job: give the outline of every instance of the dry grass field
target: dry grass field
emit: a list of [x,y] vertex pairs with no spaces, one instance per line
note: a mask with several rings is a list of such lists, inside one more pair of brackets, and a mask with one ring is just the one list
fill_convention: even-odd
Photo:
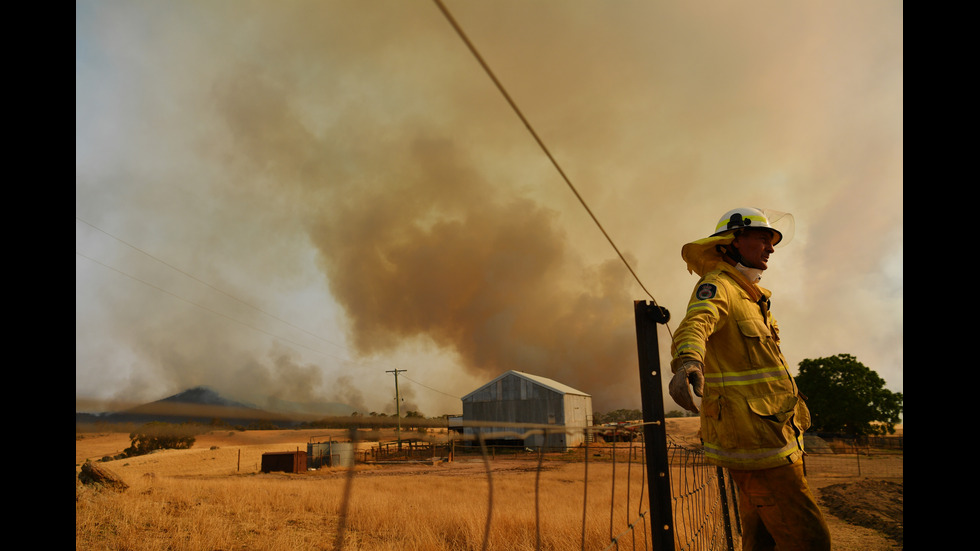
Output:
[[[126,433],[76,433],[76,550],[218,550],[337,549],[341,518],[347,518],[341,547],[352,550],[480,550],[486,538],[490,550],[532,550],[538,548],[558,551],[580,549],[584,532],[587,550],[607,548],[611,530],[619,531],[635,518],[641,491],[640,465],[597,460],[588,462],[588,488],[582,462],[547,460],[539,472],[535,458],[497,458],[487,464],[480,458],[459,458],[455,461],[398,465],[356,465],[352,477],[346,468],[328,468],[296,474],[260,472],[262,453],[303,450],[312,437],[321,441],[329,433],[344,440],[347,432],[319,430],[237,431],[220,430],[198,436],[192,449],[161,451],[142,456],[98,463],[122,478],[130,487],[122,492],[98,490],[77,482],[80,464],[118,454],[131,443]],[[902,549],[880,532],[853,525],[828,513],[836,549],[879,551]],[[679,441],[696,441],[697,418],[668,419],[668,435]],[[815,489],[862,481],[811,478]],[[373,431],[365,437],[392,441],[394,434]],[[583,525],[583,502],[588,502],[587,516]],[[619,542],[632,548],[632,542],[626,537]]]

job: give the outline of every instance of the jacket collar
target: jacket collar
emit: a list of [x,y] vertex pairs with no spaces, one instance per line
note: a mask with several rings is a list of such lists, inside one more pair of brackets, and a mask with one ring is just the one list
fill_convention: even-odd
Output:
[[733,280],[748,294],[750,299],[754,302],[759,302],[764,296],[767,301],[772,295],[771,291],[756,284],[751,283],[733,266],[725,262],[721,262],[716,266],[715,271],[722,272]]
[[734,238],[733,234],[705,238],[683,245],[681,253],[682,259],[686,262],[689,273],[695,273],[701,277],[715,269],[718,264],[727,264],[722,255],[717,249],[717,245],[729,245]]
[[729,245],[734,238],[733,234],[705,238],[683,245],[681,253],[682,259],[686,262],[689,273],[696,273],[700,278],[713,271],[721,271],[725,273],[739,285],[742,289],[746,291],[753,302],[758,302],[764,295],[767,299],[771,297],[771,291],[749,281],[733,266],[727,262],[722,254],[717,249],[717,245]]

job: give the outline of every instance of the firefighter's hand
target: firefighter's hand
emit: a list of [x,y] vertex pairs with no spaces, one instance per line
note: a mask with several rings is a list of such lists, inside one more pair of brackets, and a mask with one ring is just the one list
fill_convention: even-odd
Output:
[[669,384],[669,392],[674,401],[679,405],[685,409],[699,414],[699,410],[694,401],[694,394],[702,398],[704,384],[703,367],[700,361],[692,360],[683,364],[675,373]]

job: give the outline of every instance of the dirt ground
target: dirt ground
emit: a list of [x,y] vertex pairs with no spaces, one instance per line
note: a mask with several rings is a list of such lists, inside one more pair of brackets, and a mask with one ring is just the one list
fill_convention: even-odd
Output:
[[822,478],[808,480],[821,506],[831,532],[833,549],[841,551],[859,549],[863,551],[894,551],[903,549],[903,484],[901,480],[861,479]]
[[820,490],[820,501],[831,513],[852,523],[881,531],[901,544],[903,537],[903,484],[885,480],[864,480],[854,483],[841,483],[825,487]]

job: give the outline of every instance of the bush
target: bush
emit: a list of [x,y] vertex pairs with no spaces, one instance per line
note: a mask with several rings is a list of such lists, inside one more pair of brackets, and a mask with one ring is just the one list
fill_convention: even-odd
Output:
[[149,422],[130,434],[131,446],[123,452],[126,457],[131,457],[146,454],[159,449],[188,449],[194,444],[196,435],[200,432],[196,426],[185,424],[176,425],[160,422]]

